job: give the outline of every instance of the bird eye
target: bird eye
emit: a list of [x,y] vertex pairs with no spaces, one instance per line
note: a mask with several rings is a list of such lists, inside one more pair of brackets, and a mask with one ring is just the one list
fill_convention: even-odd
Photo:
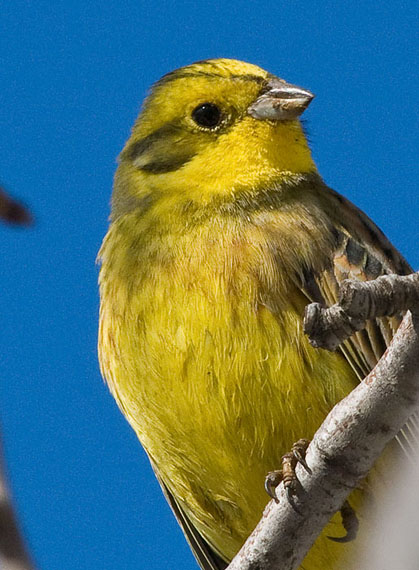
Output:
[[203,103],[198,106],[193,110],[192,114],[192,118],[199,126],[207,128],[212,129],[216,127],[220,124],[222,117],[221,111],[218,106],[212,103]]

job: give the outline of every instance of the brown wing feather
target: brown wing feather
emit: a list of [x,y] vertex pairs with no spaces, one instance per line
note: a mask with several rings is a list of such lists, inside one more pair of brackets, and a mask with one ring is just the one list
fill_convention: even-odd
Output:
[[159,472],[152,458],[149,456],[153,470],[165,496],[184,534],[199,565],[202,570],[225,570],[229,564],[224,561],[219,556],[205,540],[197,530],[184,511],[179,503],[170,491],[160,476]]
[[[335,213],[331,220],[331,225],[336,236],[336,248],[328,267],[319,272],[309,268],[305,271],[302,287],[305,294],[310,301],[331,305],[337,302],[339,286],[343,279],[356,279],[364,281],[389,273],[408,274],[413,270],[373,222],[362,212],[347,200],[334,191],[325,186],[321,185],[318,198],[325,211]],[[393,318],[384,318],[368,323],[366,329],[357,333],[342,344],[339,350],[351,365],[361,381],[375,365],[388,345],[401,320],[401,315]],[[198,532],[180,505],[161,478],[151,457],[151,464],[165,496],[175,515],[190,545],[197,562],[202,570],[225,570],[228,566]],[[399,442],[404,450],[409,453],[412,441],[419,438],[419,417],[413,416],[398,437]]]
[[[330,264],[320,272],[306,271],[303,289],[311,300],[329,305],[337,302],[340,283],[345,279],[352,279],[364,281],[374,279],[381,275],[394,273],[399,274],[410,274],[412,269],[381,231],[363,212],[342,196],[325,185],[320,185],[317,197],[324,211],[330,213],[330,221],[336,244]],[[362,380],[375,365],[390,342],[401,321],[402,314],[392,318],[384,318],[369,322],[364,330],[357,333],[342,345],[341,350]]]
[[[323,186],[319,198],[323,203],[324,211],[332,212],[331,223],[337,237],[336,245],[331,264],[322,271],[317,273],[306,271],[303,288],[310,300],[329,305],[337,302],[340,283],[345,279],[352,279],[364,281],[374,279],[381,275],[394,273],[399,274],[408,274],[414,271],[379,229],[366,215],[350,202],[328,187]],[[402,314],[391,318],[382,318],[369,321],[365,329],[355,334],[341,345],[339,350],[352,366],[361,381],[376,364],[389,344],[402,319]],[[415,416],[410,419],[397,438],[401,446],[408,454],[413,447],[412,442],[419,439],[419,419]]]

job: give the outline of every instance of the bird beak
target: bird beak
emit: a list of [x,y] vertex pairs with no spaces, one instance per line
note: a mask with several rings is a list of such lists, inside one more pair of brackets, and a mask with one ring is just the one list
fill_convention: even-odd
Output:
[[293,120],[299,117],[308,106],[315,96],[309,91],[288,83],[278,78],[272,78],[267,84],[263,92],[248,109],[248,114],[259,120],[269,120],[284,121]]

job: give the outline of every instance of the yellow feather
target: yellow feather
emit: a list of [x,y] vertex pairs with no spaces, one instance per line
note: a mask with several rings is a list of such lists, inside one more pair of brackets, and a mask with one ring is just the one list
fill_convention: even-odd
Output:
[[[159,477],[206,542],[226,561],[232,558],[257,523],[268,500],[263,484],[266,473],[281,466],[281,457],[299,437],[311,438],[330,409],[354,387],[358,378],[341,354],[312,349],[302,331],[302,315],[308,300],[300,285],[305,270],[320,271],[330,265],[335,245],[332,228],[336,213],[326,211],[320,188],[304,183],[304,176],[316,171],[299,121],[280,122],[255,120],[244,112],[260,93],[261,83],[251,77],[266,79],[269,75],[255,66],[227,59],[191,65],[164,78],[153,90],[124,150],[115,181],[112,222],[99,255],[102,265],[100,275],[101,296],[99,353],[102,370],[112,392],[154,464]],[[339,569],[352,548],[326,540],[325,535],[342,535],[343,531],[337,514],[304,561],[304,570]],[[190,124],[192,109],[208,100],[225,107],[229,128],[215,133],[201,132]],[[359,491],[351,498],[353,505],[359,505]]]

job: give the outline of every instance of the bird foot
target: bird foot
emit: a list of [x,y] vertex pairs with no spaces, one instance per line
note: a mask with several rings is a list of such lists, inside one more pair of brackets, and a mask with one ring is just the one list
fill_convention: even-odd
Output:
[[[310,475],[312,472],[305,459],[306,452],[309,445],[310,441],[306,439],[301,439],[292,445],[291,451],[282,457],[282,469],[273,471],[268,473],[265,479],[265,489],[268,495],[277,502],[276,488],[282,481],[287,493],[288,500],[293,504],[293,496],[297,493],[298,481],[295,471],[297,465],[299,462]],[[345,501],[340,511],[343,527],[347,534],[342,537],[337,537],[327,536],[330,540],[340,543],[346,543],[352,541],[356,538],[359,526],[359,522],[355,512],[347,500]]]
[[355,512],[351,506],[348,501],[345,501],[340,511],[342,519],[342,524],[346,533],[346,535],[342,537],[336,537],[328,536],[329,539],[335,542],[342,543],[346,543],[352,541],[356,538],[359,526],[359,522]]
[[265,489],[269,496],[277,502],[278,502],[275,490],[278,485],[283,482],[289,501],[296,494],[298,481],[295,471],[297,464],[300,463],[310,475],[311,471],[305,460],[306,451],[310,442],[308,439],[301,439],[292,445],[291,451],[282,457],[282,469],[273,471],[268,473],[265,479]]

